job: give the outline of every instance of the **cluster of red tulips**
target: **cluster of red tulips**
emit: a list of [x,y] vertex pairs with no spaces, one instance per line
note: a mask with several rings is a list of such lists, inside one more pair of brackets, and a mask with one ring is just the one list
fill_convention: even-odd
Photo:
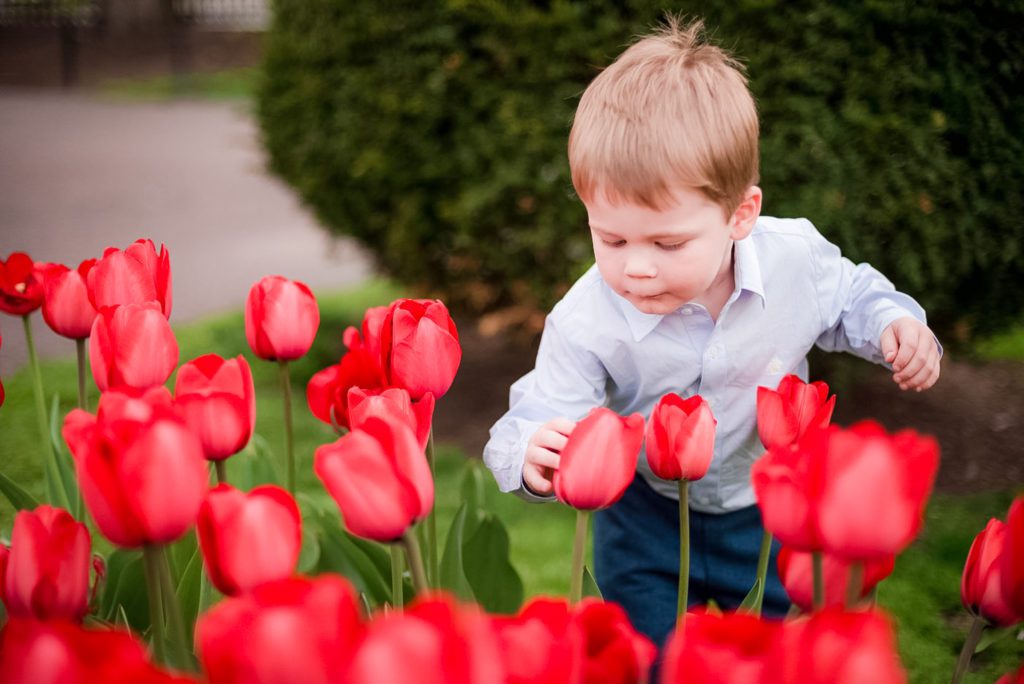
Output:
[[[391,546],[392,600],[373,611],[359,583],[329,572],[307,577],[297,572],[303,548],[303,514],[296,497],[288,363],[308,353],[320,325],[317,301],[304,284],[273,275],[253,285],[245,309],[245,334],[255,357],[280,364],[288,458],[287,488],[266,482],[245,492],[228,484],[227,460],[246,449],[255,431],[255,390],[249,362],[207,354],[178,367],[173,394],[164,386],[178,364],[178,347],[167,320],[172,304],[168,250],[143,239],[124,250],[112,249],[74,270],[14,254],[0,264],[0,311],[24,318],[44,444],[50,445],[29,316],[42,306],[45,321],[58,333],[79,340],[79,406],[64,417],[62,434],[73,459],[74,481],[51,488],[65,499],[31,507],[23,496],[9,547],[0,543],[0,595],[8,615],[0,637],[0,682],[180,681],[233,682],[559,682],[624,684],[647,681],[657,648],[632,628],[620,607],[583,594],[586,516],[617,501],[633,478],[642,444],[655,475],[679,482],[680,506],[687,512],[687,484],[706,475],[714,450],[715,418],[703,398],[665,395],[647,420],[597,407],[574,427],[553,482],[557,498],[580,512],[569,599],[535,598],[512,616],[490,615],[478,605],[441,591],[434,504],[432,417],[436,403],[450,388],[462,357],[458,333],[446,308],[439,301],[403,299],[367,311],[360,327],[344,331],[345,355],[311,379],[305,393],[310,412],[338,433],[337,440],[316,448],[312,465],[352,535]],[[751,474],[767,532],[757,579],[741,609],[724,614],[712,606],[687,611],[688,532],[683,515],[678,625],[663,654],[662,682],[904,682],[891,625],[871,594],[919,531],[939,459],[935,441],[910,431],[890,434],[872,422],[843,429],[829,425],[834,403],[825,385],[791,377],[758,393],[758,432],[767,450]],[[993,520],[972,547],[964,573],[963,601],[977,618],[961,660],[965,668],[985,624],[1004,626],[1024,620],[1024,497],[1014,504],[1006,524]],[[92,549],[90,527],[119,548],[142,550],[149,610],[145,640],[94,612],[108,568]],[[195,530],[205,579],[223,598],[185,625],[167,547]],[[778,566],[787,591],[802,614],[780,622],[759,617],[772,534],[784,544]],[[84,340],[100,397],[95,415],[86,406]],[[47,448],[46,479],[60,480],[62,451]],[[405,606],[402,549],[417,598]]]

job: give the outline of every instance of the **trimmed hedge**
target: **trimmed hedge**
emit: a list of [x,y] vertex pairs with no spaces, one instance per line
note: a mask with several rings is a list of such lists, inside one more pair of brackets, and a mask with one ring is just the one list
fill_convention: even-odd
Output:
[[762,184],[767,215],[808,217],[852,259],[869,261],[924,304],[937,328],[963,339],[999,328],[1024,313],[1024,45],[1016,28],[1024,25],[1024,1],[828,3],[763,0],[663,3],[638,0],[468,0],[385,2],[365,0],[280,0],[267,42],[265,76],[257,103],[273,169],[291,183],[331,230],[355,236],[372,249],[383,267],[402,280],[444,297],[457,307],[483,312],[515,304],[547,309],[592,261],[585,212],[572,191],[565,150],[572,115],[582,88],[636,36],[658,22],[665,8],[690,14],[701,10],[714,39],[746,61],[762,118]]

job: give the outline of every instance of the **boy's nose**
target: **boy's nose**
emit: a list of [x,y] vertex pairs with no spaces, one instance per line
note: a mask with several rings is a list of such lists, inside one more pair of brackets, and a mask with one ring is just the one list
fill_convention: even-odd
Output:
[[653,278],[658,274],[654,263],[646,259],[635,256],[626,259],[624,270],[624,276],[631,278]]

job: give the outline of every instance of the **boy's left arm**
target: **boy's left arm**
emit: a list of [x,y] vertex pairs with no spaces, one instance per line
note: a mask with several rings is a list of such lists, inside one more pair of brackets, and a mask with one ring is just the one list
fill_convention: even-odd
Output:
[[824,329],[815,344],[826,351],[847,351],[871,361],[885,365],[893,371],[893,380],[904,390],[923,390],[932,386],[939,377],[942,349],[934,334],[927,325],[924,309],[910,296],[898,291],[884,275],[866,263],[856,264],[841,255],[839,248],[828,241],[811,226],[811,256],[818,302]]

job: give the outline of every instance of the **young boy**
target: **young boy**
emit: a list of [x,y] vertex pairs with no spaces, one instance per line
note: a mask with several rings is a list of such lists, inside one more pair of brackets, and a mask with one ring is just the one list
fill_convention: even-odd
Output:
[[[812,346],[847,351],[890,368],[901,389],[925,390],[938,379],[940,350],[920,306],[869,265],[851,263],[806,220],[760,217],[762,193],[758,186],[758,118],[741,67],[720,48],[702,42],[700,22],[683,28],[671,18],[666,26],[635,43],[591,83],[581,98],[568,143],[573,184],[587,209],[596,263],[553,309],[547,319],[534,370],[511,386],[509,411],[494,425],[483,456],[503,491],[514,491],[528,500],[549,501],[560,452],[576,422],[595,406],[647,416],[663,394],[703,395],[718,420],[714,455],[708,475],[691,485],[691,602],[736,608],[753,584],[763,529],[749,478],[751,465],[763,452],[756,429],[756,387],[774,387],[789,372],[807,378],[806,355]],[[606,598],[623,604],[635,626],[660,646],[674,625],[678,568],[678,499],[676,485],[654,477],[641,453],[637,476],[620,502],[595,516],[595,576]],[[764,607],[766,614],[783,615],[790,604],[776,574],[773,554]]]

